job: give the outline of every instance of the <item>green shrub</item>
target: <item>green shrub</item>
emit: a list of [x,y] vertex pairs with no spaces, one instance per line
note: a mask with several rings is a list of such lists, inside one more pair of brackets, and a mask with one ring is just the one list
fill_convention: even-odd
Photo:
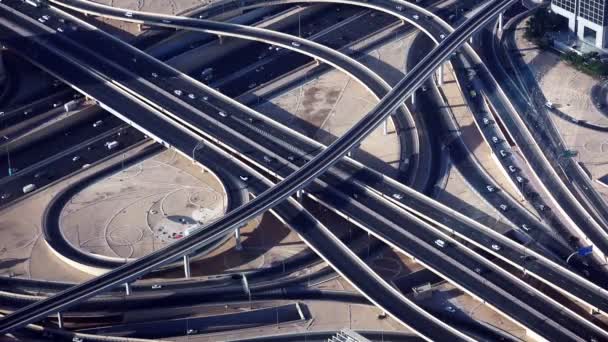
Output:
[[569,52],[562,54],[561,59],[574,67],[578,70],[590,75],[594,77],[600,77],[608,75],[608,64],[601,61],[597,52],[593,52],[580,55],[573,52]]

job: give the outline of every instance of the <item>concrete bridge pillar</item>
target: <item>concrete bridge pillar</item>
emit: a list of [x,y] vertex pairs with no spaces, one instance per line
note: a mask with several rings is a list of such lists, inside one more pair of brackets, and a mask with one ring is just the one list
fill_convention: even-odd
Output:
[[1,47],[0,49],[0,82],[1,84],[4,80],[6,75],[5,74],[5,69],[3,59],[3,55]]
[[241,240],[240,227],[235,230],[235,233],[236,247],[235,247],[237,251],[241,251],[243,248],[241,242]]
[[503,13],[500,13],[498,19],[498,31],[501,32],[502,32],[503,26]]
[[63,317],[61,312],[58,312],[57,315],[58,328],[62,329],[64,325],[63,322]]
[[132,295],[131,294],[131,287],[130,283],[127,282],[124,284],[125,288],[125,292],[126,296]]
[[441,86],[443,85],[444,71],[444,64],[446,63],[442,63],[438,70],[437,78],[437,82],[439,86]]
[[190,259],[189,255],[184,255],[183,258],[184,270],[185,278],[188,279],[191,277]]
[[224,39],[222,35],[218,35],[219,44],[222,45],[224,41]]
[[412,91],[411,100],[411,104],[414,105],[415,103],[415,99],[416,91],[415,89],[413,93]]

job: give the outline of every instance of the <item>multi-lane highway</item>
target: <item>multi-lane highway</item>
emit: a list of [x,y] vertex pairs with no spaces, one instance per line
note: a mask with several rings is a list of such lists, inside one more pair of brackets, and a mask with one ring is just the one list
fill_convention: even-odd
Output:
[[[281,169],[277,170],[276,168],[266,168],[271,170],[275,173],[279,173],[279,171],[283,171]],[[417,81],[411,80],[410,83],[411,81],[410,85],[414,84],[414,86],[419,86],[419,84],[416,84],[415,85],[416,82],[421,83],[421,81]],[[549,329],[539,328],[538,327],[535,329],[539,329],[541,331],[545,331],[545,333],[549,334]],[[331,145],[330,147],[324,150],[325,151],[318,154],[321,155],[321,156],[328,151],[332,149]],[[301,170],[300,168],[300,171],[297,171],[293,174],[296,174],[302,170],[303,169],[305,169],[310,166],[303,166]],[[435,60],[434,63],[436,63],[431,65],[436,67],[440,62],[439,60],[439,62]],[[431,70],[426,69],[428,70],[422,70],[427,73],[430,73],[434,70],[430,69]],[[411,246],[402,246],[401,248],[403,249],[412,248]],[[449,49],[454,49],[454,47],[456,43],[454,42],[452,42],[453,46],[448,46],[451,48]],[[564,336],[560,335],[552,335],[553,338],[560,336],[565,338],[565,334]],[[533,325],[533,320],[529,320],[528,323],[528,324]],[[383,115],[379,112],[377,113],[377,117],[380,117]],[[362,129],[360,134],[364,134],[362,133],[366,131],[365,130],[364,128],[360,128]],[[317,156],[316,158],[312,159],[312,161],[313,163],[316,159],[317,161],[319,157]],[[422,213],[426,214],[426,211],[425,211],[416,212],[419,214]],[[371,220],[369,219],[364,219],[361,221],[365,222]],[[461,284],[462,284],[463,281],[461,279],[460,282],[456,281],[454,282]],[[517,309],[516,311],[523,312],[526,310]],[[339,141],[344,140],[349,141],[345,138],[341,138]],[[451,229],[453,229],[453,227],[449,225],[445,225]],[[580,333],[584,333],[581,331],[585,329],[581,329],[577,332]],[[494,297],[497,298],[495,293],[490,297]],[[576,324],[574,323],[569,324],[574,327]],[[431,245],[433,240],[431,238],[431,240],[426,243],[430,242]],[[489,246],[484,244],[485,248],[487,249],[488,247]],[[392,196],[396,199],[399,197],[397,196]],[[382,100],[381,105],[383,104],[385,100]],[[497,254],[501,255],[504,253],[494,253]],[[450,42],[449,38],[445,40],[449,42]],[[340,157],[336,156],[335,159],[336,160]],[[455,253],[461,253],[456,251],[456,249],[453,250],[457,252],[454,252]],[[352,194],[356,197],[354,198],[357,198],[356,194]],[[515,315],[515,310],[512,314],[513,315]],[[424,234],[424,232],[422,232],[418,234]],[[557,332],[560,329],[556,330],[556,333],[559,333]],[[502,4],[502,6],[507,6],[504,4]],[[405,84],[407,85],[407,83],[400,84],[402,85]],[[388,239],[385,235],[385,239],[387,239],[388,241]],[[400,104],[399,103],[398,101],[396,105]],[[424,69],[424,67],[419,68],[422,69]],[[291,176],[287,176],[289,180],[289,178]],[[386,100],[389,101],[386,103],[390,103],[390,101]],[[349,144],[345,145],[343,146],[349,146],[347,145]],[[374,232],[377,234],[378,234],[378,232]],[[407,89],[405,92],[407,93]],[[389,93],[389,97],[390,99],[390,95]],[[395,104],[391,104],[391,106],[393,105]],[[178,146],[180,145],[176,145],[174,146]],[[289,160],[288,156],[287,159],[288,160]],[[559,275],[560,277],[563,275]],[[445,58],[446,56],[442,57]],[[279,187],[281,183],[282,184],[281,182],[279,185]],[[481,18],[480,21],[482,21]],[[406,79],[407,81],[407,76]],[[378,120],[377,118],[375,119]],[[251,126],[253,125],[248,125]],[[255,158],[250,158],[253,159]],[[308,158],[303,158],[306,159]],[[592,336],[594,335],[589,335]]]
[[[246,205],[240,210],[236,211],[237,215],[230,213],[218,221],[218,223],[237,223],[243,222],[254,215],[257,214],[256,209],[263,210],[275,204],[278,200],[277,198],[273,198],[269,195],[276,191],[284,196],[277,196],[282,197],[287,196],[306,182],[310,181],[314,178],[306,175],[309,174],[304,172],[311,167],[306,167],[297,171],[285,181],[267,191],[250,203],[257,203],[262,205],[258,208],[252,205]],[[477,15],[473,20],[469,21],[469,25],[463,25],[461,35],[454,35],[452,40],[448,37],[445,42],[448,48],[444,51],[437,53],[434,60],[432,57],[428,58],[429,63],[422,64],[421,70],[429,76],[438,67],[442,60],[441,58],[446,58],[461,42],[465,40],[472,30],[476,28],[476,25],[487,22],[490,18],[489,15]],[[336,143],[338,146],[343,145],[342,150],[338,149],[338,153],[331,154],[327,151],[337,150],[334,148],[328,148],[315,159],[318,160],[324,155],[329,155],[332,161],[339,159],[342,155],[357,143],[357,139],[345,139],[352,136],[349,134],[343,138],[339,139]],[[375,117],[377,123],[372,126],[375,120],[370,120],[368,125],[359,124],[354,127],[359,129],[353,132],[359,132],[360,138],[384,119],[384,114],[388,114],[397,107],[401,101],[399,101],[394,104],[387,101],[382,101],[381,105],[383,102],[388,104],[389,111],[384,113],[380,110],[375,110],[379,113]],[[495,12],[489,11],[489,13],[495,14],[508,5],[508,1],[502,2],[493,2],[487,7]],[[189,250],[186,245],[197,237],[196,235],[191,238],[185,240],[172,246],[175,248],[181,247],[179,252],[183,252]],[[407,82],[401,82],[401,85],[413,84],[414,87],[420,85],[421,81],[416,82],[415,80],[411,79]],[[317,171],[312,173],[313,176],[321,171],[324,171],[329,165],[324,164],[319,166]],[[124,266],[119,270],[134,266],[141,262],[138,260],[130,265]],[[97,290],[117,284],[110,281],[110,284],[104,284]],[[161,260],[157,259],[156,263],[153,262],[150,268],[157,266],[157,263],[162,261],[164,255],[161,255]],[[4,324],[10,323],[11,315],[1,322]],[[28,315],[30,320],[34,320],[42,316]],[[154,259],[154,254],[149,257],[140,260],[145,260],[149,261]],[[286,185],[290,185],[289,178],[297,181],[290,187]],[[287,190],[285,195],[280,191],[284,188]],[[408,91],[410,92],[414,89],[405,89],[406,96]],[[97,284],[101,285],[100,280],[102,277],[96,280]],[[13,320],[17,314],[12,314]],[[180,253],[172,258],[179,257]],[[299,175],[299,177],[295,177],[294,175]],[[415,72],[413,76],[417,76]],[[383,106],[379,106],[381,110]],[[293,187],[293,185],[298,185],[298,186]],[[242,210],[244,209],[248,209],[249,206],[249,210]],[[205,230],[210,232],[210,229]],[[110,274],[114,273],[117,271],[109,273]],[[233,226],[229,224],[228,227]],[[315,163],[311,163],[315,166]],[[407,81],[407,76],[405,80]]]
[[[201,118],[191,114],[190,119],[184,116],[184,109],[179,110],[172,104],[163,104],[163,108],[170,108],[173,113],[181,112],[180,119],[188,120],[186,124],[191,127],[200,128],[204,127],[205,133],[210,134],[213,138],[222,140],[225,144],[229,144],[231,149],[235,151],[251,151],[257,147],[261,150],[264,155],[256,155],[252,153],[247,153],[245,158],[255,163],[260,167],[265,168],[271,168],[278,165],[268,165],[266,153],[282,160],[279,169],[289,166],[282,163],[297,164],[302,161],[301,158],[308,158],[306,154],[314,154],[322,146],[306,144],[307,140],[303,139],[304,143],[300,145],[299,150],[306,155],[302,157],[297,156],[297,152],[290,153],[287,149],[284,154],[277,155],[278,151],[285,148],[285,141],[291,140],[293,145],[293,137],[289,139],[283,136],[281,131],[272,132],[273,127],[267,125],[263,130],[260,123],[253,123],[251,116],[245,116],[241,121],[237,117],[239,108],[232,107],[228,109],[218,109],[230,114],[230,119],[223,120],[222,123],[229,125],[239,134],[235,135],[225,135],[228,133],[214,133],[207,128],[214,123],[208,123]],[[561,260],[550,260],[543,267],[546,270],[538,273],[531,273],[552,286],[556,286],[561,291],[573,296],[585,303],[604,312],[605,310],[601,308],[606,300],[601,299],[595,300],[589,300],[588,293],[594,293],[601,297],[605,296],[605,291],[581,278],[567,272],[565,276],[571,280],[570,286],[557,286],[554,284],[560,284],[564,280],[553,278],[551,270]],[[479,236],[479,239],[472,239],[478,246],[518,267],[527,271],[531,271],[526,262],[522,262],[521,257],[513,255],[509,256],[502,255],[496,251],[491,249],[493,238],[487,235],[488,228],[480,230],[478,226],[466,223],[468,232],[462,235],[471,241],[472,230],[477,232],[472,236]],[[374,178],[373,174],[369,179],[359,177],[358,179],[372,189],[379,192],[390,199],[395,200],[394,194],[405,192],[406,198],[410,198],[409,190],[395,185],[389,182],[383,182],[379,185],[369,180]],[[537,252],[534,256],[539,258],[543,263],[547,261],[544,255],[546,250],[536,248],[535,246],[519,246],[520,254],[526,255],[526,249],[531,249]],[[430,212],[436,212],[440,206],[433,205],[429,205],[427,200],[427,204],[418,204],[423,208],[414,212],[428,216]],[[532,219],[525,211],[516,217],[518,225],[526,223],[530,226],[541,225],[538,223],[530,223]],[[356,177],[362,173],[359,166],[355,165],[341,166],[348,172]],[[172,84],[175,88],[176,81],[179,81],[179,74],[170,74],[171,70],[162,69],[162,74],[166,77],[174,81]],[[93,4],[89,4],[86,11],[91,12],[94,7],[96,13],[105,13],[106,7]],[[136,66],[142,70],[148,70],[154,67],[145,64],[140,57]],[[258,135],[250,138],[249,142],[243,140],[243,139],[248,130],[257,131]],[[119,49],[114,49],[105,51],[109,54],[113,53],[116,60],[126,57],[115,53]],[[179,89],[195,92],[198,90],[184,84],[180,84]],[[169,25],[189,28],[193,25],[179,24],[173,19]],[[273,144],[261,146],[263,138],[272,140]],[[441,209],[440,213],[444,215],[454,216],[454,214],[445,209]],[[160,15],[154,22],[166,20]],[[503,242],[513,244],[508,239],[501,237]],[[454,229],[452,225],[448,224],[443,224],[448,229]],[[200,94],[195,93],[199,98],[207,95],[207,93]],[[303,49],[307,46],[304,41],[299,48]],[[580,289],[581,280],[585,285],[585,289]],[[116,8],[111,10],[110,16],[114,16]],[[462,222],[461,218],[455,218],[453,220]],[[210,102],[212,97],[209,97],[205,102]],[[562,270],[564,266],[558,266],[558,269]],[[277,141],[277,137],[281,137],[281,141]],[[252,113],[246,110],[244,114]],[[445,216],[441,221],[446,222]],[[236,127],[233,120],[237,120]],[[290,41],[297,38],[291,38],[287,41]],[[121,76],[121,78],[129,78],[126,76]],[[206,111],[205,106],[201,110]],[[240,35],[246,36],[245,32]],[[402,199],[401,204],[406,201]],[[578,294],[571,294],[576,291]],[[284,43],[289,48],[293,48]],[[154,97],[158,100],[159,96]],[[277,172],[275,169],[270,171]],[[166,22],[162,25],[168,25]],[[254,120],[258,119],[254,116]],[[190,20],[197,22],[197,20]],[[409,208],[411,210],[411,204]]]

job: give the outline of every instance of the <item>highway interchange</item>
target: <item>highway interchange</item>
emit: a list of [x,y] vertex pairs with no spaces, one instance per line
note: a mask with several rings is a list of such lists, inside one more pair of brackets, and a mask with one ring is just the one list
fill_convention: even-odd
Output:
[[[232,174],[247,175],[247,181],[231,179],[245,187],[255,196],[202,230],[155,253],[123,265],[104,265],[112,271],[11,313],[0,322],[3,334],[69,308],[100,293],[136,279],[220,239],[240,225],[269,209],[296,231],[308,246],[370,301],[425,340],[473,340],[478,339],[437,318],[400,293],[374,271],[326,226],[314,218],[297,200],[304,195],[338,213],[398,251],[413,258],[438,275],[546,340],[604,340],[608,334],[586,315],[560,304],[559,297],[548,295],[505,270],[505,264],[521,270],[602,316],[608,309],[608,296],[600,264],[587,266],[597,277],[594,283],[564,262],[572,243],[550,230],[573,231],[593,242],[598,262],[605,258],[604,203],[590,186],[583,193],[574,191],[571,183],[558,180],[552,166],[541,166],[546,160],[531,143],[525,155],[544,188],[560,189],[551,206],[563,212],[565,224],[553,217],[542,222],[503,191],[484,195],[488,201],[508,205],[505,215],[523,237],[517,242],[415,191],[428,188],[428,172],[418,171],[432,167],[430,159],[423,160],[416,121],[402,102],[427,83],[436,106],[442,106],[435,82],[427,82],[450,57],[457,70],[476,70],[459,75],[459,82],[471,78],[462,89],[476,89],[487,96],[493,111],[520,147],[528,132],[510,103],[483,62],[468,44],[461,53],[453,54],[477,31],[507,9],[515,1],[489,1],[455,30],[438,17],[416,5],[400,1],[342,1],[383,11],[418,27],[438,45],[392,89],[381,77],[350,57],[309,40],[264,29],[207,20],[130,11],[78,0],[50,0],[51,7],[37,8],[19,1],[2,1],[2,42],[99,104],[103,108],[159,142],[204,165],[222,165],[217,172],[227,184]],[[367,116],[327,147],[237,102],[64,11],[62,7],[89,14],[150,25],[197,31],[263,42],[301,53],[342,71],[366,87],[380,102]],[[402,157],[410,161],[404,177],[404,185],[369,168],[349,156],[372,130],[391,117],[397,127],[409,128],[402,141]],[[491,146],[493,137],[507,138],[484,128],[488,104],[464,91],[479,127]],[[448,148],[452,156],[469,156],[457,133]],[[59,16],[78,28],[68,35],[57,31]],[[251,7],[267,5],[268,1],[233,1],[227,6]],[[480,166],[470,183],[491,184]],[[512,159],[499,159],[506,170],[516,162]],[[35,19],[47,12],[51,18],[42,25]],[[575,199],[578,195],[591,199],[582,206]],[[210,8],[202,17],[211,17],[220,6]],[[436,248],[438,239],[449,244],[449,248]],[[448,132],[455,123],[445,121]],[[577,182],[589,182],[586,178],[577,177]],[[34,39],[9,38],[15,35]],[[194,153],[201,146],[205,153]]]

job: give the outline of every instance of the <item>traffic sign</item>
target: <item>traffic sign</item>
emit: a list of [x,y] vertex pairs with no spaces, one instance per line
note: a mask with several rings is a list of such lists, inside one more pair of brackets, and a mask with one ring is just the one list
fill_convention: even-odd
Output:
[[586,256],[592,254],[593,250],[593,245],[589,245],[591,246],[582,247],[578,249],[578,255],[581,256]]

